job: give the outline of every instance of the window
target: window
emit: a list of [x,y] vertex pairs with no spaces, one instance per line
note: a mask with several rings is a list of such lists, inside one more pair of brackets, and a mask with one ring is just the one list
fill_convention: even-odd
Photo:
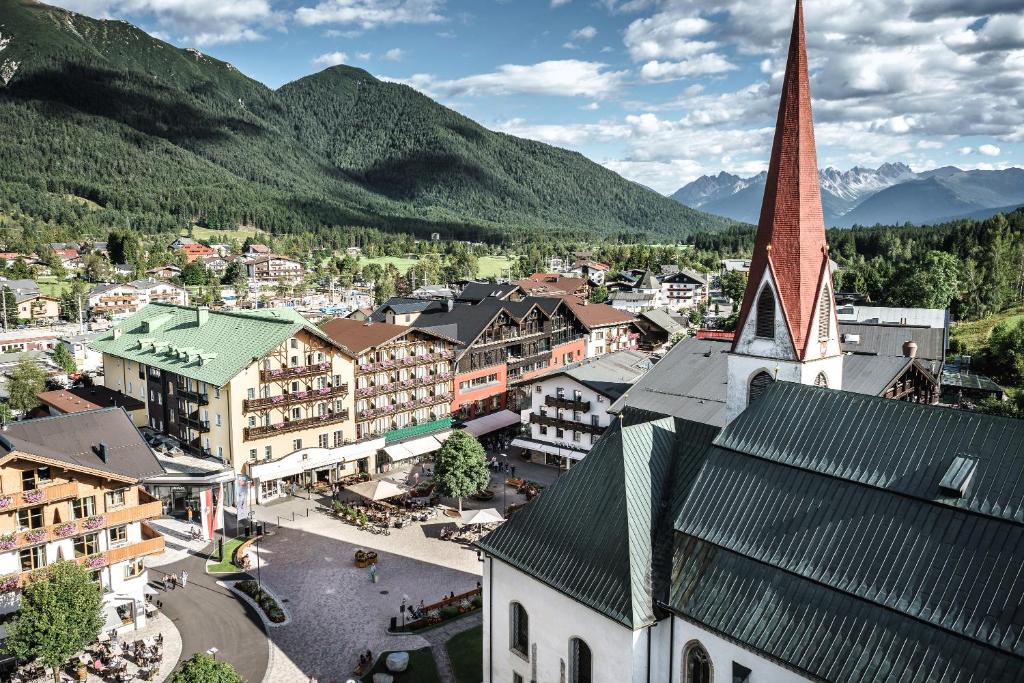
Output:
[[255,388],[251,387],[247,389],[247,400],[251,400],[255,399]]
[[733,683],[749,683],[752,670],[734,661],[732,664],[732,671]]
[[248,427],[252,428],[256,426],[256,417],[254,416],[249,416],[247,420]]
[[519,602],[512,602],[510,605],[510,648],[525,658],[529,659],[529,622],[528,615],[524,607]]
[[765,371],[761,371],[754,376],[750,383],[748,399],[748,405],[757,400],[760,396],[774,381],[771,375]]
[[269,459],[268,460],[272,458],[272,446],[270,445],[266,445],[264,449],[264,455],[265,459]]
[[819,301],[819,309],[818,330],[819,340],[827,340],[829,336],[831,313],[831,300],[830,291],[827,284],[823,286]]
[[815,386],[827,388],[828,386],[828,381],[826,376],[824,372],[819,372],[814,382]]
[[82,519],[91,516],[95,514],[95,496],[90,496],[71,501],[71,519]]
[[126,489],[119,489],[117,490],[108,492],[105,494],[106,502],[106,506],[108,509],[112,507],[123,506],[125,503],[125,495]]
[[46,566],[45,557],[45,546],[41,545],[21,550],[19,554],[22,571],[28,571],[40,568]]
[[291,412],[291,419],[302,419],[302,409],[299,407],[294,407]]
[[710,660],[706,651],[699,643],[694,642],[687,646],[684,652],[684,661],[685,683],[711,683],[711,667]]
[[302,449],[302,439],[294,439],[292,444],[293,450],[293,451],[297,451]]
[[298,347],[298,340],[295,338],[291,338],[289,341],[289,345],[291,349],[297,349]]
[[325,448],[325,449],[329,447],[329,434],[325,433],[318,436],[318,444],[320,448]]
[[538,384],[535,388],[535,393],[540,394],[542,393],[543,389],[542,385]]
[[35,506],[37,507],[19,509],[17,514],[18,520],[18,528],[23,530],[26,529],[36,529],[44,526],[43,511],[43,506]]
[[590,649],[585,642],[578,638],[571,638],[569,644],[569,683],[591,683],[592,679],[592,659]]
[[214,396],[215,400],[220,398],[220,388],[218,387],[214,387]]
[[129,579],[141,575],[145,569],[144,561],[142,557],[131,559],[125,566],[125,579]]
[[599,415],[595,414],[590,416],[592,426],[599,426]]
[[50,468],[46,466],[42,466],[35,469],[31,469],[22,471],[22,489],[26,491],[34,489],[41,485],[48,483],[51,479],[50,472]]
[[763,288],[757,300],[755,334],[758,337],[774,339],[775,335],[775,316],[776,312],[775,299],[770,285],[766,284]]
[[523,678],[520,674],[513,672],[513,683],[524,683],[524,679]]
[[75,557],[81,557],[96,554],[99,550],[99,534],[95,532],[74,538],[74,545]]
[[539,425],[539,434],[543,435],[547,435],[548,433],[548,427],[545,425]]
[[337,448],[343,445],[344,441],[343,432],[340,430],[333,432],[333,447]]
[[582,433],[578,431],[574,431],[573,434],[573,441],[579,443],[581,440],[581,435]]
[[256,461],[258,457],[258,453],[257,449],[253,448],[254,449],[249,449],[249,460],[250,462],[254,462]]
[[127,525],[119,525],[121,526],[111,527],[108,531],[109,545],[112,546],[123,544],[127,542]]
[[565,438],[564,437],[564,430],[561,428],[556,428],[556,438],[561,439]]
[[222,460],[224,459],[223,452],[223,447],[218,445],[217,450],[217,455],[218,459]]

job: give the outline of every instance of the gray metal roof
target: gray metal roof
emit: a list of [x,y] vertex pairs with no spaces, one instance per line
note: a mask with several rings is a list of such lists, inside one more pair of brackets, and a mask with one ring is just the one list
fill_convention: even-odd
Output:
[[910,358],[898,357],[858,355],[846,355],[843,359],[843,367],[842,390],[855,393],[876,396],[880,395],[891,383],[901,373],[913,362]]
[[627,406],[664,415],[669,415],[721,427],[726,424],[727,354],[731,347],[731,342],[686,338],[677,343],[622,397],[609,408],[609,412],[618,413],[623,411]]
[[653,324],[659,327],[670,335],[683,331],[685,328],[665,310],[661,309],[652,309],[652,310],[641,312],[639,316],[649,321]]
[[530,381],[537,381],[558,376],[567,376],[603,395],[613,400],[617,399],[635,383],[651,366],[649,355],[642,352],[633,350],[622,350],[570,364],[534,378]]
[[949,326],[949,315],[947,309],[935,309],[900,307],[885,307],[854,305],[846,305],[837,308],[837,316],[841,322],[874,322],[922,326],[944,329]]
[[945,332],[943,328],[934,328],[923,326],[872,323],[848,323],[844,322],[839,325],[843,352],[900,357],[904,356],[903,344],[910,340],[918,345],[917,358],[942,361],[945,356]]
[[1002,394],[1004,391],[1002,387],[988,377],[968,372],[961,372],[950,368],[955,368],[955,366],[950,366],[942,371],[942,383],[944,386],[984,391],[994,393]]

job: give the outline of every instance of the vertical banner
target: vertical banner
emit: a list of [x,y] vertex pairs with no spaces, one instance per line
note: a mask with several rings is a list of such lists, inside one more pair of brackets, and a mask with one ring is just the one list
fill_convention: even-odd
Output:
[[244,473],[237,476],[235,484],[235,496],[236,518],[238,523],[249,518],[250,507],[249,497],[250,495],[250,480]]
[[210,540],[213,538],[214,518],[215,514],[213,500],[213,493],[211,488],[206,488],[201,492],[199,497],[200,503],[200,518],[201,532],[205,540]]
[[217,483],[217,499],[215,505],[215,509],[213,530],[224,530],[224,483]]

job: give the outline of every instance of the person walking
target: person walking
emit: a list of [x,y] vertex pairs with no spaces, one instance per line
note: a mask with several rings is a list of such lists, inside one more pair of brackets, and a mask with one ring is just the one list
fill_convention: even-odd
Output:
[[186,513],[187,521],[190,525],[191,524],[193,516],[193,509],[190,504],[186,508]]
[[184,588],[186,587],[188,578],[188,572],[184,569],[181,573],[181,587]]
[[170,584],[171,590],[175,590],[177,583],[177,574],[172,572],[168,578]]

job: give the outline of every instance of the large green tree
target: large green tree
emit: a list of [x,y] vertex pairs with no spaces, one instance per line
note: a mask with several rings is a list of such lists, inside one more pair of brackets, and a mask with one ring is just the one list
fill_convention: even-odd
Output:
[[8,390],[9,394],[9,402],[12,408],[19,411],[27,411],[39,405],[37,394],[44,390],[47,376],[45,370],[27,356],[22,356],[13,370],[9,374]]
[[54,348],[53,355],[54,362],[67,374],[72,374],[77,371],[77,365],[74,357],[69,350],[67,346],[61,343]]
[[196,653],[181,666],[174,674],[171,683],[245,683],[244,680],[230,663],[216,659],[206,653]]
[[722,289],[724,295],[726,296],[738,307],[742,300],[746,290],[748,277],[747,273],[737,270],[727,272],[721,277]]
[[12,328],[18,324],[18,312],[16,296],[13,290],[9,287],[0,284],[0,320],[8,329]]
[[21,661],[37,659],[52,670],[56,683],[60,683],[60,669],[76,653],[95,641],[103,626],[100,590],[87,571],[74,562],[61,561],[48,567],[37,577],[30,580],[23,590],[19,607],[11,623],[7,624],[7,647]]
[[486,464],[484,448],[474,436],[462,430],[456,430],[449,436],[435,458],[435,483],[440,494],[447,497],[457,498],[460,513],[462,509],[462,498],[485,489],[490,482],[490,474]]

